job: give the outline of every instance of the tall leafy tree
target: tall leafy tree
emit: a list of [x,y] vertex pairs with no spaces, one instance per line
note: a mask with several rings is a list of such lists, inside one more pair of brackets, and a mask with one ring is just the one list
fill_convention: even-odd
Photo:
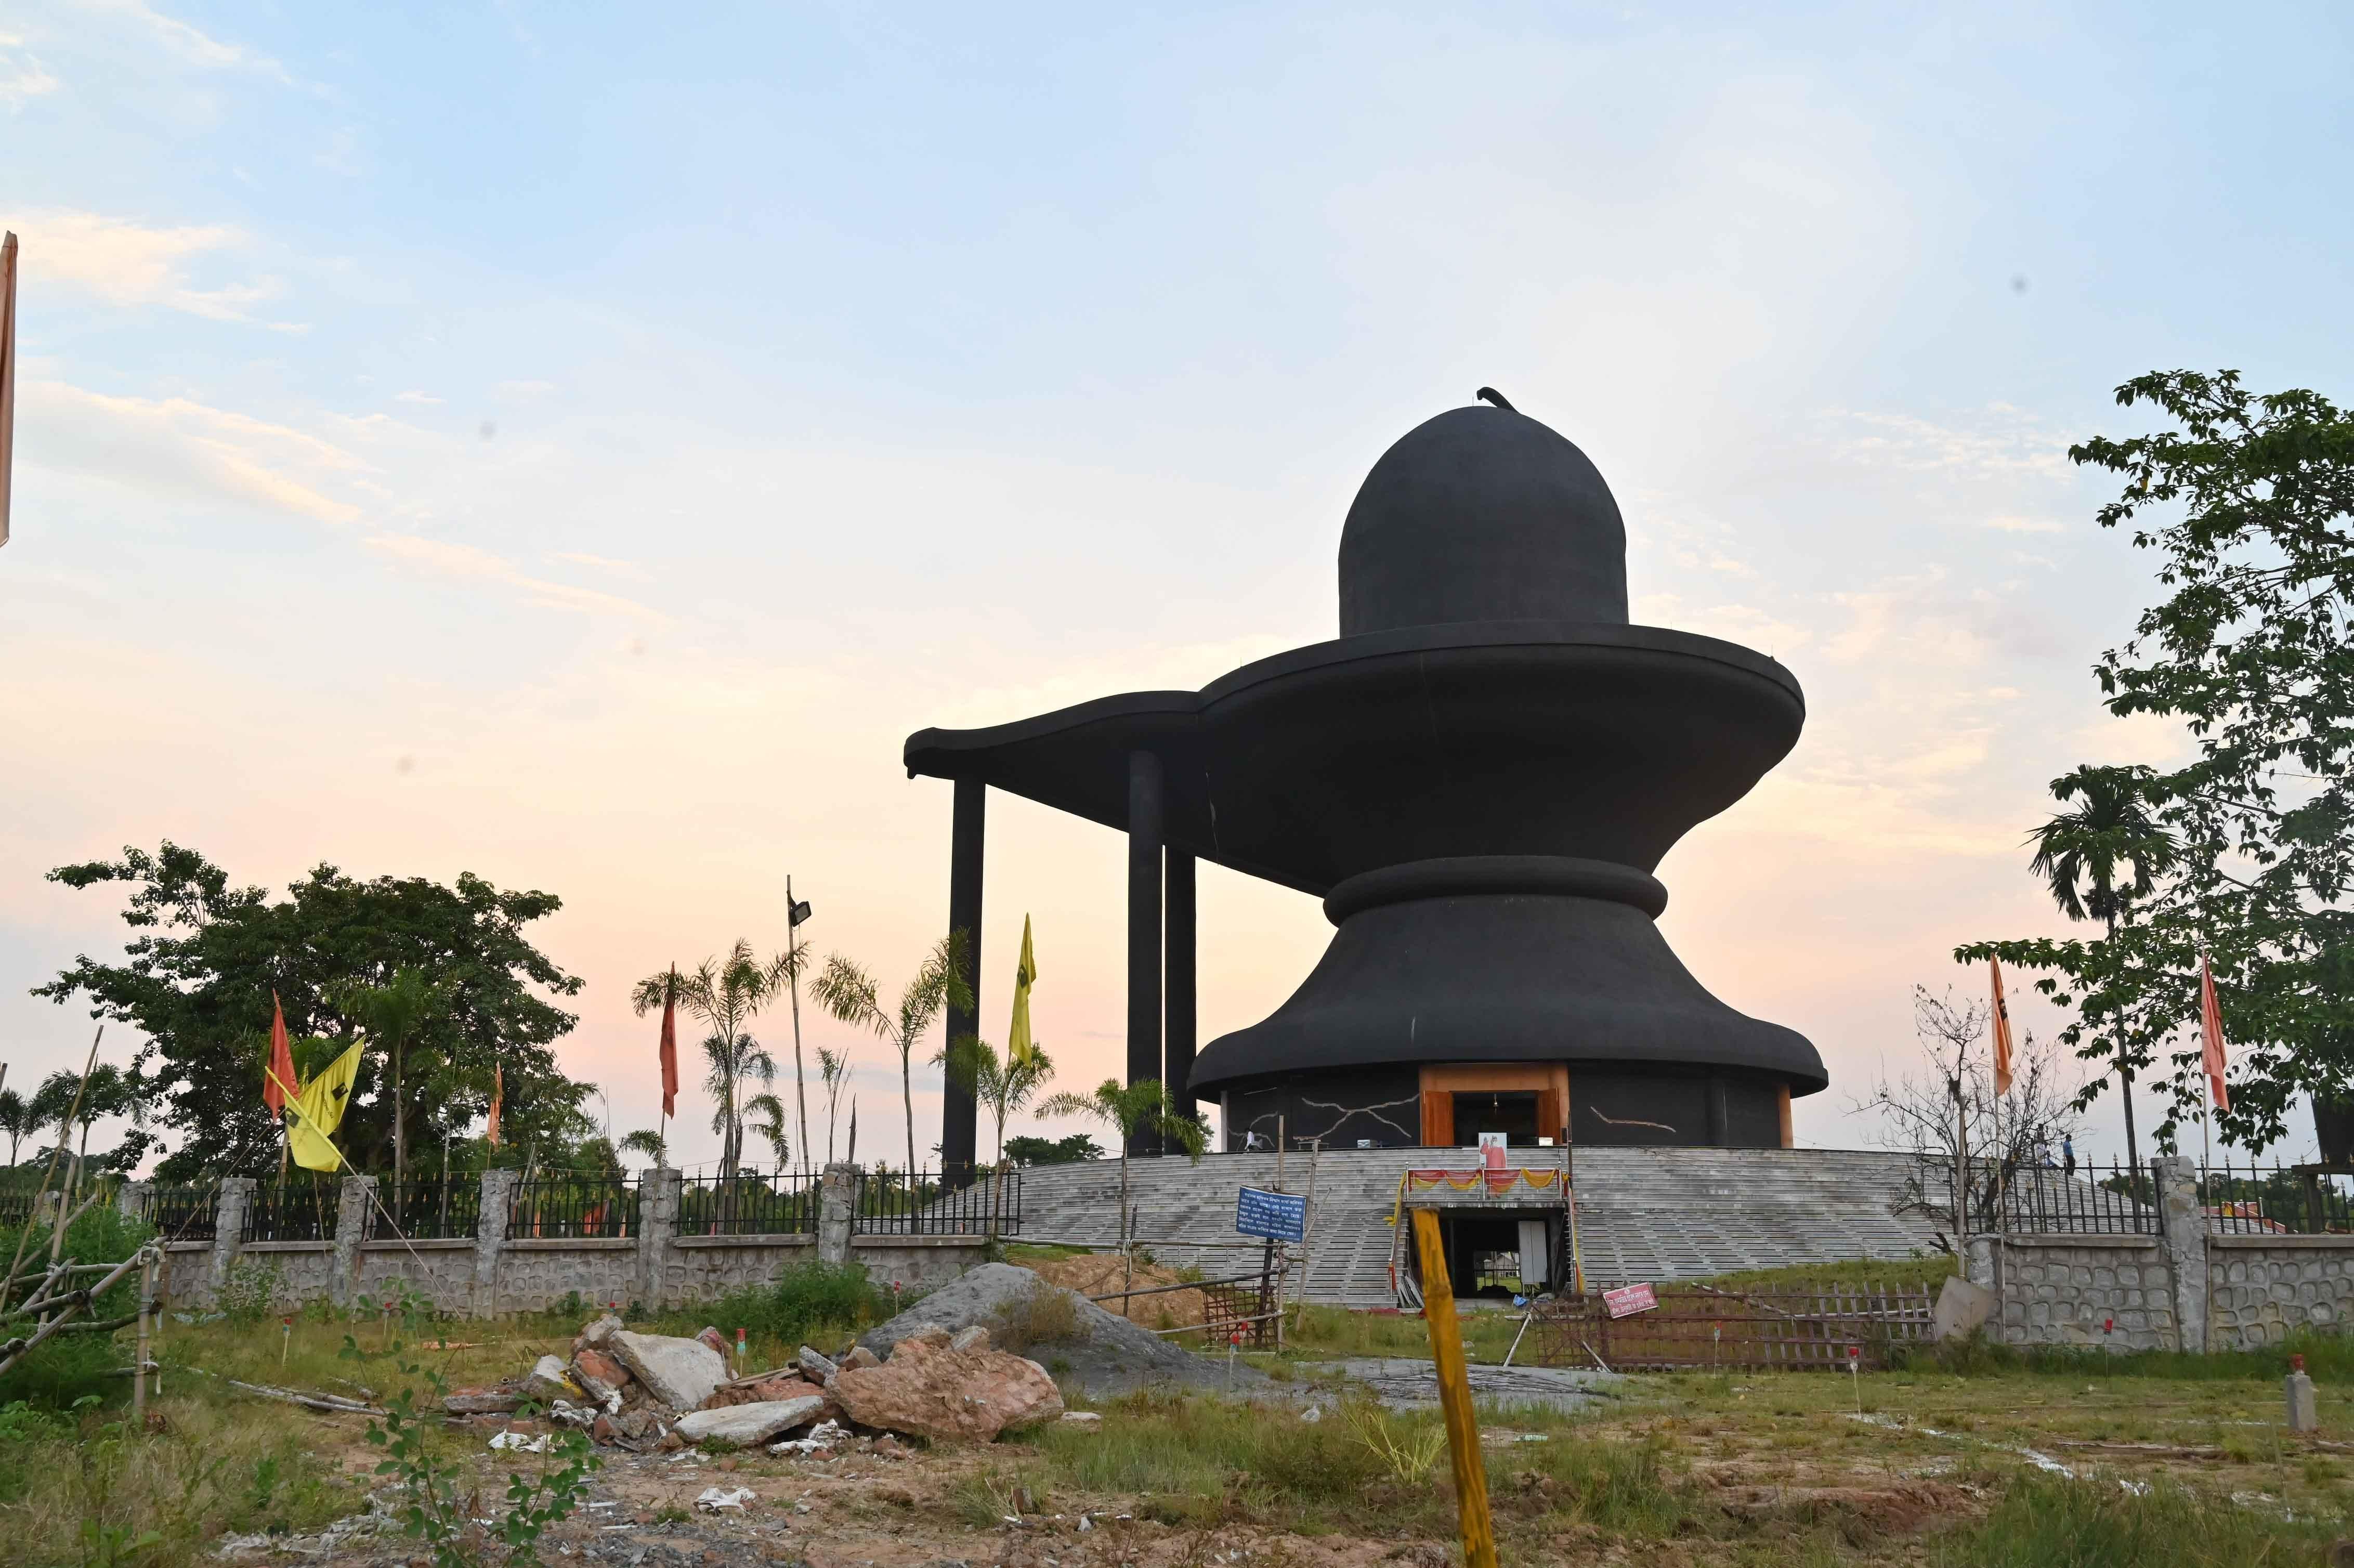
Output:
[[948,1081],[992,1112],[995,1135],[993,1166],[998,1178],[992,1185],[991,1235],[995,1236],[1002,1205],[1005,1162],[1004,1126],[1009,1114],[1025,1108],[1053,1076],[1053,1065],[1044,1048],[1034,1048],[1025,1059],[1001,1058],[990,1043],[967,1034],[936,1054],[934,1062],[944,1068]]
[[[2030,836],[2035,851],[2029,869],[2043,881],[2057,908],[2070,920],[2102,922],[2106,941],[2115,943],[2119,926],[2137,900],[2147,898],[2156,886],[2156,877],[2172,860],[2173,842],[2157,821],[2148,799],[2153,774],[2147,767],[2084,767],[2052,781],[2050,790],[2056,800],[2074,806],[2052,816]],[[2140,1171],[2132,1095],[2134,1062],[2124,1044],[2112,1040],[2110,1045],[2122,1104],[2129,1168]]]
[[444,988],[420,969],[404,966],[380,985],[356,985],[348,991],[345,1005],[365,1029],[374,1044],[387,1054],[396,1183],[405,1181],[408,1164],[407,1128],[408,1108],[404,1094],[408,1054],[422,1044],[440,1021],[446,999]]
[[27,1100],[16,1090],[0,1090],[0,1132],[5,1132],[9,1139],[8,1165],[12,1168],[17,1163],[18,1149],[23,1136],[32,1128]]
[[[158,1172],[166,1179],[274,1171],[279,1134],[260,1096],[260,1064],[274,991],[284,1002],[290,1031],[345,1044],[364,1024],[350,1006],[354,987],[382,987],[406,968],[428,975],[445,995],[434,1038],[452,1066],[419,1086],[418,1115],[437,1126],[460,1125],[486,1110],[493,1065],[504,1075],[504,1124],[517,1145],[535,1136],[577,1139],[588,1130],[578,1107],[589,1091],[559,1070],[551,1046],[577,1020],[556,1003],[582,987],[532,944],[525,928],[561,907],[551,893],[504,891],[468,873],[450,886],[419,877],[354,878],[333,865],[321,864],[276,897],[259,886],[239,886],[198,852],[166,842],[155,853],[127,848],[121,859],[58,867],[49,879],[78,889],[121,884],[129,893],[122,918],[133,931],[120,964],[82,958],[33,994],[62,1003],[83,999],[96,1017],[132,1023],[147,1037],[135,1060],[164,1104],[160,1119],[182,1138]],[[370,1052],[338,1142],[357,1164],[387,1160],[393,1141],[393,1106],[379,1079],[382,1054]]]
[[750,1022],[777,998],[789,982],[795,960],[790,952],[764,962],[757,958],[749,941],[739,938],[726,955],[707,959],[692,971],[675,975],[667,968],[641,980],[631,991],[632,1008],[641,1016],[658,1011],[674,998],[678,1008],[710,1026],[704,1048],[711,1068],[705,1081],[718,1107],[714,1129],[723,1134],[722,1174],[732,1176],[741,1151],[745,1080],[766,1064],[764,1085],[774,1078],[774,1060],[748,1033]]
[[2158,1133],[2169,1140],[2181,1115],[2200,1104],[2197,1033],[2200,953],[2211,954],[2235,1063],[2231,1110],[2218,1123],[2228,1136],[2260,1146],[2284,1134],[2285,1107],[2298,1093],[2341,1096],[2354,1078],[2354,417],[2311,390],[2252,395],[2236,374],[2175,371],[2140,376],[2117,389],[2119,406],[2153,408],[2165,428],[2126,439],[2095,438],[2070,449],[2074,461],[2115,475],[2121,490],[2096,515],[2155,556],[2163,597],[2137,618],[2133,637],[2104,655],[2094,670],[2111,714],[2178,719],[2195,746],[2190,761],[2131,779],[2139,804],[2172,842],[2166,865],[2104,940],[1987,942],[1959,949],[1964,958],[1991,952],[2042,972],[2038,986],[2077,1012],[2064,1038],[2084,1056],[2166,1054],[2173,1105]]
[[826,1094],[827,1143],[827,1163],[832,1164],[834,1160],[836,1118],[840,1095],[852,1069],[848,1054],[820,1045],[816,1051],[821,1072],[822,1083]]
[[968,1011],[973,1006],[971,989],[965,977],[970,943],[967,934],[960,929],[944,938],[930,949],[894,1006],[885,1007],[875,975],[841,954],[831,955],[812,988],[813,996],[835,1019],[871,1031],[893,1046],[901,1061],[908,1175],[912,1181],[918,1169],[912,1118],[911,1054],[946,1009]]

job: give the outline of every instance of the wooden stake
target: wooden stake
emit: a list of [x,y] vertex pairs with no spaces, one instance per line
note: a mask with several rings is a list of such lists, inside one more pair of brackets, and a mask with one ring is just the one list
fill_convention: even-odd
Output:
[[1437,1214],[1429,1208],[1416,1208],[1412,1215],[1421,1267],[1424,1312],[1431,1340],[1458,1495],[1459,1526],[1467,1568],[1498,1568],[1484,1467],[1461,1338]]

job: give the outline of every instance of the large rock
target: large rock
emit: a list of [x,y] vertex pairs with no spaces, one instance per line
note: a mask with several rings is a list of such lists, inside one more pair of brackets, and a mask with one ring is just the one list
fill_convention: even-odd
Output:
[[612,1354],[658,1401],[674,1410],[692,1411],[702,1405],[728,1373],[724,1360],[707,1346],[693,1339],[642,1334],[623,1330],[610,1333],[600,1347]]
[[938,1346],[927,1336],[901,1341],[887,1362],[873,1367],[844,1367],[835,1378],[832,1393],[852,1420],[864,1426],[911,1433],[938,1440],[991,1441],[1002,1433],[1056,1418],[1066,1408],[1053,1379],[1037,1363],[1002,1351],[958,1351]]
[[583,1397],[583,1391],[573,1380],[565,1362],[555,1355],[542,1355],[526,1380],[525,1390],[532,1397],[544,1401],[559,1399],[578,1400]]
[[[1007,1264],[986,1264],[970,1271],[859,1338],[859,1349],[886,1355],[902,1340],[932,1330],[953,1334],[972,1326],[988,1328],[994,1345],[1053,1361],[1055,1373],[1094,1394],[1121,1392],[1150,1384],[1185,1383],[1224,1389],[1227,1374],[1223,1359],[1214,1364],[1027,1269]],[[1265,1375],[1246,1368],[1234,1380],[1236,1389],[1264,1387]],[[1056,1330],[1050,1337],[1034,1334],[1041,1326]]]
[[679,1419],[673,1429],[691,1444],[712,1441],[737,1447],[769,1441],[794,1428],[812,1423],[822,1415],[830,1403],[823,1394],[817,1394],[785,1400],[759,1402],[692,1412]]

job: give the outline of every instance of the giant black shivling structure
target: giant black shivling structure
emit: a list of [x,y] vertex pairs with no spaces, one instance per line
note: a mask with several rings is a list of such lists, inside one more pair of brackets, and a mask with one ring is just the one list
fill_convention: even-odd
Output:
[[[1734,1012],[1691,977],[1654,926],[1668,895],[1652,871],[1681,835],[1737,800],[1795,745],[1805,714],[1797,681],[1776,661],[1724,641],[1628,623],[1622,517],[1606,484],[1583,451],[1548,427],[1501,406],[1455,408],[1411,430],[1375,462],[1348,514],[1340,548],[1340,638],[1247,664],[1197,692],[1130,693],[981,730],[917,732],[905,745],[908,772],[956,780],[950,922],[979,936],[985,789],[992,785],[1129,835],[1128,1074],[1223,1102],[1229,1146],[1285,1128],[1341,1144],[1467,1144],[1491,1130],[1520,1143],[1568,1131],[1576,1142],[1776,1146],[1789,1142],[1788,1100],[1826,1086],[1819,1055],[1799,1033]],[[1338,929],[1322,960],[1273,1016],[1194,1051],[1194,865],[1200,858],[1318,895]],[[942,1153],[952,1166],[974,1156],[973,1108],[950,1097]]]

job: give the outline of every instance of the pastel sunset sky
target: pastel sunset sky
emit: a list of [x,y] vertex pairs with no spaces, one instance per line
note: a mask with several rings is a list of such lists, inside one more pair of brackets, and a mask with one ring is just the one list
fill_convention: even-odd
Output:
[[[1947,956],[1956,941],[2055,928],[2020,844],[2070,766],[2174,755],[2177,732],[2105,719],[2087,668],[2153,594],[2147,559],[2090,521],[2103,489],[2067,462],[2071,440],[2145,428],[2111,388],[2149,369],[2239,367],[2253,386],[2346,392],[2349,12],[2327,5],[1871,6],[1316,5],[295,5],[22,0],[0,12],[0,221],[23,238],[16,539],[0,552],[0,715],[10,749],[0,835],[0,1046],[15,1086],[80,1059],[89,1022],[25,993],[76,956],[120,948],[116,905],[43,882],[48,868],[170,838],[270,885],[316,864],[554,890],[542,945],[587,983],[563,1060],[605,1089],[616,1133],[653,1121],[652,1028],[626,1004],[632,979],[749,938],[781,943],[786,874],[818,909],[810,937],[900,980],[946,922],[949,787],[900,769],[909,731],[997,722],[1117,690],[1199,685],[1248,659],[1335,633],[1334,548],[1355,485],[1390,440],[1488,383],[1585,448],[1626,512],[1637,620],[1744,641],[1797,672],[1811,711],[1799,747],[1754,794],[1668,857],[1668,938],[1718,995],[1818,1042],[1834,1086],[1797,1108],[1800,1142],[1858,1147],[1878,1135],[1851,1100],[1912,1054],[1910,986],[1981,987]],[[1038,1030],[1075,1087],[1119,1068],[1123,845],[1108,831],[993,798],[983,1032],[1002,1038],[1022,918],[1036,922]],[[1310,898],[1205,868],[1200,934],[1204,1039],[1265,1016],[1308,971],[1331,929]],[[896,1151],[896,1064],[803,1008],[808,1042],[857,1046],[862,1126]],[[2094,1111],[2092,1150],[2119,1150],[2114,1098]],[[693,1108],[683,1158],[716,1156]]]

